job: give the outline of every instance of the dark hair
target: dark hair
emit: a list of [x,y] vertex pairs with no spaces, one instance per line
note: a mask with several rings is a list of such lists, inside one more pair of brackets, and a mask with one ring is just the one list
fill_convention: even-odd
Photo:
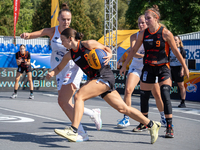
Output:
[[148,8],[145,12],[145,13],[148,12],[152,12],[152,13],[154,17],[158,17],[158,20],[160,20],[160,14],[159,9],[157,5],[153,5],[153,7],[152,8]]
[[71,13],[70,9],[69,11],[69,6],[65,3],[62,4],[62,8],[59,12],[59,15],[64,11],[70,12]]
[[80,40],[85,36],[83,34],[78,32],[75,30],[71,28],[68,28],[64,29],[61,33],[61,35],[63,35],[67,38],[72,37],[76,39],[76,40]]
[[26,48],[26,47],[23,43],[22,45],[21,43],[20,48],[23,46]]

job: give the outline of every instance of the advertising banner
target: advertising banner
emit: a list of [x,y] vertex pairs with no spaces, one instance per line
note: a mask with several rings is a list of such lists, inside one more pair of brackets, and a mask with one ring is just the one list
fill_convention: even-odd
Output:
[[196,70],[200,70],[200,40],[183,40],[184,50],[185,48],[186,54],[186,59],[195,59],[196,61]]
[[59,0],[51,0],[51,27],[53,27],[59,25],[58,19],[56,18],[58,18],[59,10]]
[[199,73],[197,72],[192,72],[191,71],[190,76],[188,80],[186,76],[184,78],[184,85],[186,89],[186,100],[199,101],[200,101],[200,71]]
[[[33,84],[34,90],[49,91],[53,90],[57,90],[56,80],[55,77],[53,77],[49,80],[48,80],[45,78],[47,73],[48,73],[49,69],[45,69],[41,68],[39,69],[34,69],[32,70],[32,74]],[[0,92],[7,91],[13,91],[14,89],[15,82],[15,78],[17,73],[17,68],[0,68]],[[29,83],[28,78],[25,72],[24,72],[20,79],[19,84],[19,90],[29,90]]]
[[[127,71],[125,75],[126,76],[122,76],[119,74],[119,70],[113,70],[114,75],[115,79],[115,87],[117,91],[121,94],[124,94],[126,80],[127,76]],[[172,85],[170,93],[170,97],[173,99],[179,99],[180,97],[177,84],[173,82]],[[138,83],[134,90],[132,94],[134,95],[135,94],[140,94],[140,84]]]
[[14,14],[14,39],[15,37],[16,29],[16,25],[18,20],[20,8],[20,0],[14,0],[14,12],[13,10]]

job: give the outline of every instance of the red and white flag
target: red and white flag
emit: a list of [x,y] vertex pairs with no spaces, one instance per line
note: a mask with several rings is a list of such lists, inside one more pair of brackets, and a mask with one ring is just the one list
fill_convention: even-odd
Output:
[[16,27],[16,26],[18,19],[20,8],[20,0],[14,0],[14,37],[15,39]]

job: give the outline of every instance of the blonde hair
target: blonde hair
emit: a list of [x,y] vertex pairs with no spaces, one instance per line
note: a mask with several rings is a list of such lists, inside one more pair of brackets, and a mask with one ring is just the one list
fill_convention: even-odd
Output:
[[145,18],[145,15],[140,15],[138,18],[138,20],[143,17]]

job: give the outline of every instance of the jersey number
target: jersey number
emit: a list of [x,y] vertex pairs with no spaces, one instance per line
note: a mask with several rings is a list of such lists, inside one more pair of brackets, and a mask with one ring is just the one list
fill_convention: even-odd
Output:
[[88,54],[85,54],[84,57],[87,61]]
[[160,41],[158,39],[156,42],[156,47],[160,47]]

